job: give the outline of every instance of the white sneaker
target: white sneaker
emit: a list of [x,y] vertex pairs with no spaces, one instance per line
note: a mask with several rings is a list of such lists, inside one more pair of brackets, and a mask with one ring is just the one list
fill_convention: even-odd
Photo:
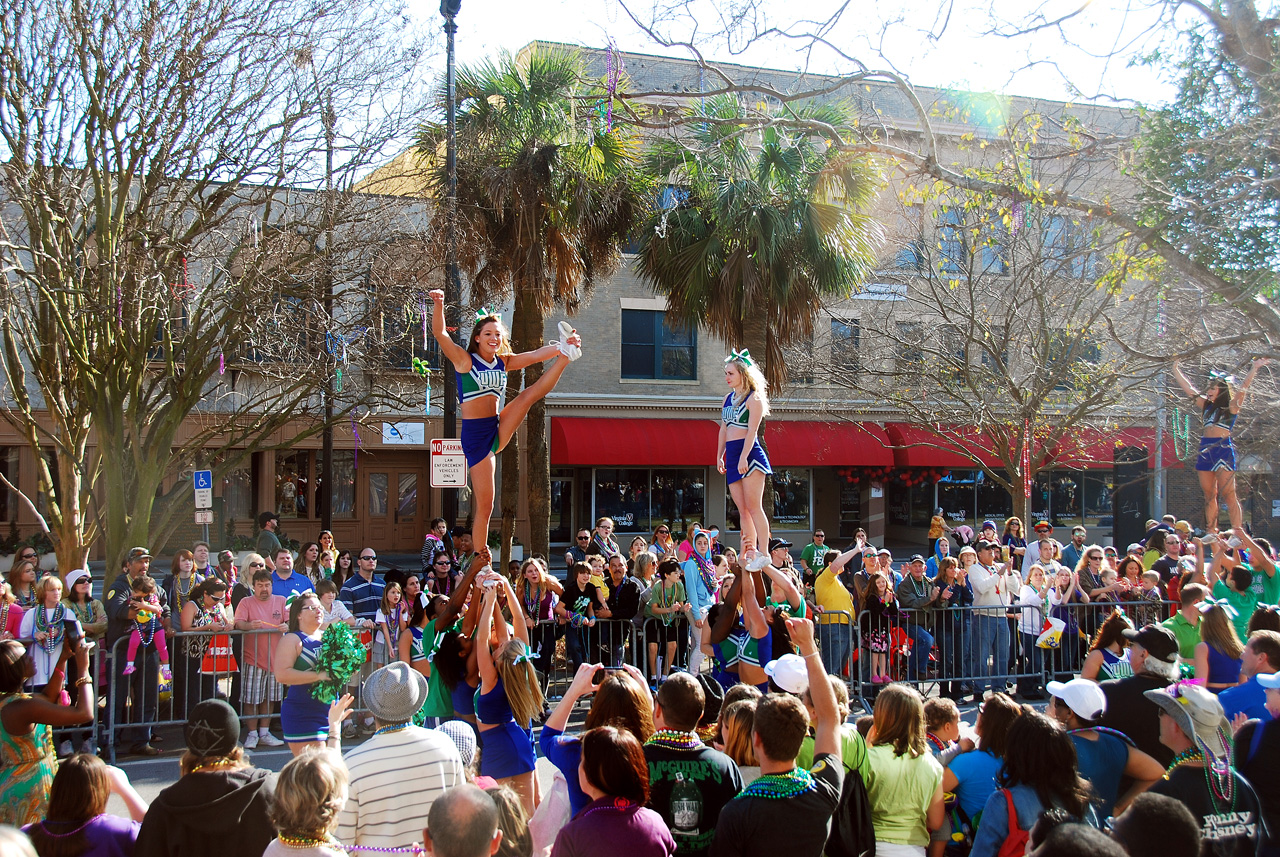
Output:
[[69,757],[75,753],[71,740],[64,740],[59,744],[57,756],[62,757]]
[[265,746],[274,747],[282,746],[286,743],[269,732],[265,733],[259,733],[259,743]]
[[745,568],[752,572],[759,571],[770,565],[771,561],[769,555],[758,552],[745,562]]
[[249,750],[255,749],[258,745],[259,741],[259,733],[255,730],[250,730],[244,742],[244,749]]
[[569,322],[561,320],[558,325],[558,329],[561,337],[557,342],[553,340],[550,344],[556,345],[561,353],[569,357],[570,361],[575,361],[582,356],[582,351],[579,346],[571,345],[567,342],[568,338],[575,332]]

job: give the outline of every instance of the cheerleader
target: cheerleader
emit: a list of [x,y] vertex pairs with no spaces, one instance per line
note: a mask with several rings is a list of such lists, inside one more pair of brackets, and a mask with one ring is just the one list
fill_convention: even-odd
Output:
[[1238,391],[1233,389],[1234,376],[1211,372],[1209,388],[1203,393],[1196,390],[1184,373],[1178,360],[1173,361],[1173,376],[1186,395],[1202,408],[1204,426],[1195,467],[1204,496],[1206,531],[1214,533],[1218,532],[1219,499],[1225,502],[1232,528],[1241,529],[1243,515],[1236,488],[1236,457],[1231,435],[1246,394],[1260,369],[1269,363],[1270,359],[1260,358],[1254,360],[1249,372]]
[[[431,290],[433,304],[432,329],[444,355],[455,367],[462,419],[461,441],[472,481],[474,518],[472,536],[474,545],[486,545],[494,501],[496,456],[512,438],[533,404],[553,389],[569,362],[581,356],[581,338],[564,322],[560,323],[561,341],[533,351],[516,354],[510,350],[507,332],[499,316],[482,309],[477,315],[466,350],[454,342],[445,329],[443,290]],[[516,371],[552,359],[556,361],[531,385],[502,407],[507,385],[507,372]]]
[[[766,693],[769,691],[768,678],[764,671],[765,664],[771,659],[772,647],[771,629],[764,611],[758,599],[756,574],[741,569],[727,598],[708,615],[708,623],[711,627],[710,640],[716,663],[712,674],[726,690],[739,682],[756,686]],[[738,613],[741,605],[741,621]]]
[[297,756],[310,747],[323,747],[329,735],[329,704],[317,701],[310,692],[313,683],[330,680],[327,673],[315,670],[321,644],[323,609],[319,600],[312,590],[290,597],[288,624],[289,630],[276,645],[273,661],[273,671],[276,681],[287,689],[280,712],[283,735],[293,755]]
[[[766,380],[746,349],[734,352],[725,361],[725,381],[732,391],[726,396],[722,410],[722,425],[718,437],[717,470],[726,476],[729,490],[739,513],[743,554],[747,571],[758,571],[768,564],[769,558],[764,548],[771,538],[769,522],[763,510],[763,494],[767,480],[773,471],[757,436],[762,419],[769,414]],[[760,552],[752,553],[755,547],[760,547]]]
[[[528,815],[532,816],[537,802],[535,770],[536,760],[531,724],[543,711],[544,699],[531,659],[524,613],[511,585],[505,579],[490,577],[482,583],[483,596],[477,645],[480,684],[474,705],[482,749],[480,775],[493,777],[501,785],[507,785],[519,795]],[[496,619],[496,639],[491,640],[499,596],[504,597],[513,618],[514,629],[510,629],[499,611]]]

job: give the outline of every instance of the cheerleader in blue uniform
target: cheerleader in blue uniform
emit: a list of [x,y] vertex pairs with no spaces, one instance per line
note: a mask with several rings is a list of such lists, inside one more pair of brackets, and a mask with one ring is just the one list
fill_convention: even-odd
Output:
[[[506,446],[533,405],[553,389],[569,362],[581,356],[581,339],[565,321],[560,323],[561,341],[533,351],[516,354],[510,350],[508,335],[499,315],[483,309],[478,313],[465,350],[452,340],[445,328],[443,291],[431,290],[433,305],[432,330],[444,356],[454,365],[462,417],[461,440],[471,478],[473,494],[473,543],[477,546],[486,544],[495,495],[495,455]],[[555,362],[534,382],[503,407],[508,372],[521,370],[553,358]]]
[[1183,391],[1203,409],[1204,429],[1200,444],[1196,467],[1204,496],[1207,531],[1217,533],[1219,498],[1227,505],[1231,526],[1236,529],[1242,527],[1242,509],[1237,495],[1235,478],[1236,460],[1231,433],[1246,394],[1260,368],[1268,364],[1270,360],[1260,358],[1253,361],[1252,367],[1238,391],[1233,389],[1234,377],[1216,372],[1211,373],[1209,388],[1203,393],[1196,391],[1182,370],[1179,361],[1173,361],[1173,376]]
[[[485,581],[477,643],[480,685],[474,702],[482,751],[480,773],[510,787],[519,795],[527,813],[532,816],[537,801],[535,771],[536,757],[531,728],[533,719],[541,715],[544,701],[530,651],[527,625],[518,599],[508,581],[495,576]],[[499,598],[504,599],[513,618],[514,628],[509,629],[498,605]],[[490,638],[496,620],[496,636]]]
[[739,513],[744,564],[748,570],[759,571],[770,562],[767,547],[771,535],[769,522],[763,510],[763,491],[772,472],[767,456],[757,437],[761,420],[770,413],[765,378],[746,350],[732,352],[725,362],[725,381],[732,391],[726,396],[722,410],[722,423],[718,440],[717,467],[719,472],[726,475],[729,491]]
[[318,597],[310,591],[291,597],[288,620],[289,632],[277,643],[273,663],[275,679],[288,690],[281,704],[281,721],[284,737],[293,755],[297,756],[310,746],[323,747],[329,734],[329,704],[316,701],[311,692],[313,683],[328,680],[328,674],[316,669],[322,634],[320,628],[324,613]]

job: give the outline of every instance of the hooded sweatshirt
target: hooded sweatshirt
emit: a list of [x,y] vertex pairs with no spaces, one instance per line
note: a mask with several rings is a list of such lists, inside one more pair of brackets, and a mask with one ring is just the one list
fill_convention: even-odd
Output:
[[269,817],[276,779],[271,771],[253,768],[229,770],[214,768],[185,775],[160,793],[147,812],[138,835],[134,852],[137,857],[223,857],[229,854],[261,854],[276,835]]
[[941,548],[941,544],[946,541],[945,537],[935,540],[933,550],[933,556],[928,559],[926,563],[926,577],[932,581],[937,578],[939,566],[943,556]]

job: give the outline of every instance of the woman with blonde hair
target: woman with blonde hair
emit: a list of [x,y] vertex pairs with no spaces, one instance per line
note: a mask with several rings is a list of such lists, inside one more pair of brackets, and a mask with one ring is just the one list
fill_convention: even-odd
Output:
[[[480,773],[510,787],[519,794],[527,812],[532,815],[537,803],[536,758],[531,727],[532,721],[543,714],[544,699],[528,645],[528,632],[523,610],[510,584],[504,579],[491,577],[484,581],[481,612],[475,646],[480,679],[474,707],[483,748]],[[499,595],[504,596],[513,617],[514,631],[510,631],[497,606]],[[491,638],[496,614],[496,638]]]
[[1194,658],[1195,679],[1215,694],[1239,684],[1242,663],[1241,659],[1243,647],[1231,620],[1236,610],[1224,600],[1218,601],[1212,598],[1207,598],[1198,605],[1201,616],[1199,627],[1201,642],[1196,644]]
[[928,750],[923,701],[918,691],[908,685],[893,683],[880,690],[874,705],[874,721],[869,742],[868,758],[869,774],[866,785],[876,839],[876,853],[885,857],[923,856],[930,841],[930,831],[941,827],[945,816],[942,781],[944,769]]
[[16,599],[8,582],[0,579],[0,641],[8,639],[15,639],[19,636],[22,617],[24,612],[22,607],[17,604]]
[[755,755],[752,739],[757,698],[738,700],[730,704],[721,715],[719,725],[723,742],[722,751],[738,765],[745,787],[761,775],[760,765]]
[[557,579],[550,575],[544,562],[540,558],[530,557],[522,563],[516,587],[517,598],[523,610],[525,621],[529,629],[530,645],[534,653],[534,665],[542,677],[542,687],[545,694],[556,646],[558,628],[555,622],[555,608],[565,589]]
[[285,764],[279,775],[271,815],[277,834],[264,851],[263,857],[277,857],[303,855],[307,857],[345,857],[347,851],[332,835],[348,796],[349,773],[340,755],[332,750],[310,748]]
[[743,556],[747,570],[761,570],[769,561],[770,524],[763,510],[763,493],[773,471],[758,437],[761,422],[770,412],[766,380],[747,349],[732,352],[725,362],[725,381],[731,391],[725,398],[722,409],[722,422],[718,438],[716,466],[719,472],[725,474],[731,496],[739,513]]
[[[74,618],[74,613],[62,603],[63,584],[61,579],[54,573],[40,579],[34,588],[38,606],[34,606],[23,615],[19,638],[34,641],[29,650],[29,655],[35,666],[33,689],[38,693],[50,680],[54,672],[63,661],[62,655],[67,638],[67,619],[79,630],[78,622]],[[83,638],[81,630],[72,636]]]

